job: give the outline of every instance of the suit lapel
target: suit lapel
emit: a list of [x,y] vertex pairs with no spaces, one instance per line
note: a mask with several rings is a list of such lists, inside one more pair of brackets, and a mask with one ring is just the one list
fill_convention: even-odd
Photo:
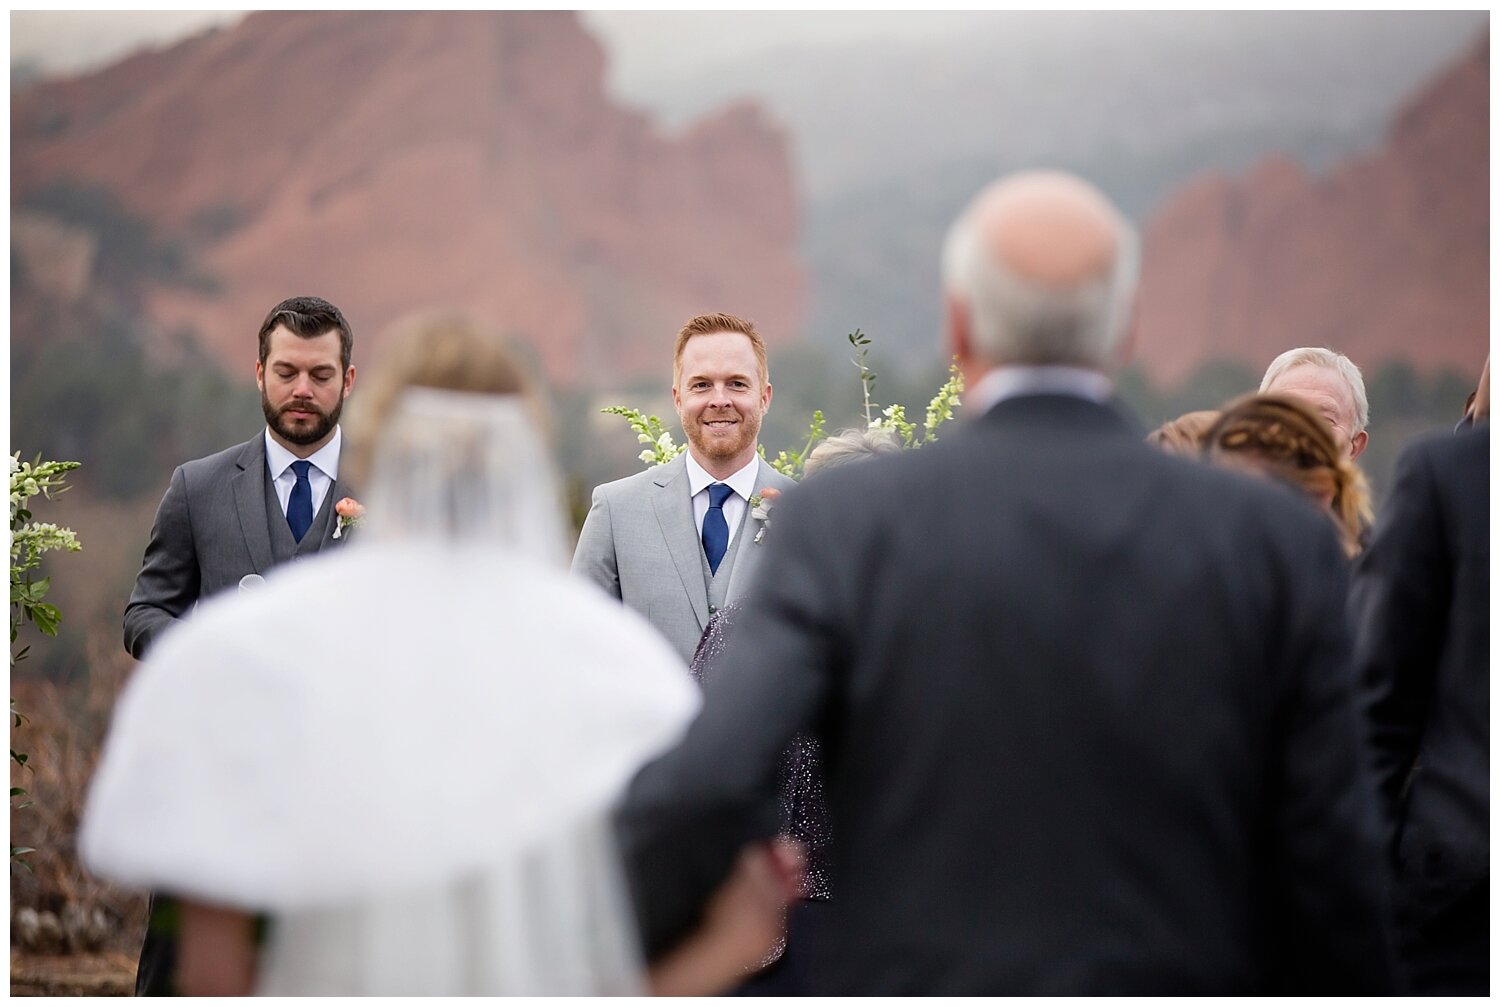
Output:
[[263,433],[244,445],[236,461],[239,471],[232,477],[233,491],[240,527],[256,572],[263,574],[274,565],[266,505],[268,475]]
[[[338,517],[333,511],[339,501],[346,497],[358,499],[356,492],[346,479],[341,477],[332,482],[324,502],[330,511],[319,546],[320,550],[345,543],[352,533],[352,529],[346,529],[340,534],[338,539],[334,539],[333,535],[338,525]],[[348,461],[341,445],[339,464],[341,471],[346,467]]]
[[694,521],[691,496],[688,492],[685,457],[680,457],[662,468],[654,481],[653,505],[663,538],[698,620],[700,629],[708,622],[708,602],[704,583],[700,542]]
[[[725,598],[731,602],[739,597],[738,593],[749,576],[747,570],[757,565],[760,545],[754,540],[765,524],[753,517],[754,508],[747,508],[743,523],[736,537],[739,542],[739,550],[730,574]],[[757,470],[757,476],[752,496],[759,496],[767,486],[778,485],[780,481],[778,475],[768,462],[761,458]]]

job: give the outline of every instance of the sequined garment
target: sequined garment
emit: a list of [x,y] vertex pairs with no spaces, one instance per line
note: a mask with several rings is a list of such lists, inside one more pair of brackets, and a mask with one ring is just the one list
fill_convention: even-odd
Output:
[[[781,770],[781,792],[782,832],[801,843],[806,852],[805,897],[815,899],[830,898],[827,863],[831,838],[830,820],[825,801],[818,740],[805,734],[796,736],[783,756]],[[717,611],[708,624],[691,660],[690,671],[701,686],[724,652],[730,628],[740,607],[735,602]]]

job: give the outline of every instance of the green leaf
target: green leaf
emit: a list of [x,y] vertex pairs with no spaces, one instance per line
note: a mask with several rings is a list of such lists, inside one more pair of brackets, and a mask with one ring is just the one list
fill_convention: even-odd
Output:
[[61,614],[55,606],[43,603],[34,605],[28,612],[39,631],[46,635],[55,637],[58,632],[58,627],[61,620]]

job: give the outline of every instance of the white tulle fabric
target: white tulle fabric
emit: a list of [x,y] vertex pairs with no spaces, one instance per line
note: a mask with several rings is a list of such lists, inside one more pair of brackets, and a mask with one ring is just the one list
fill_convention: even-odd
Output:
[[124,692],[91,790],[79,850],[93,871],[119,882],[272,915],[259,981],[263,993],[638,993],[642,971],[607,814],[636,767],[677,740],[699,699],[675,652],[642,619],[565,572],[555,478],[520,404],[487,397],[425,391],[406,397],[396,422],[411,436],[387,437],[378,459],[365,525],[343,551],[272,571],[262,589],[213,599],[161,641]]

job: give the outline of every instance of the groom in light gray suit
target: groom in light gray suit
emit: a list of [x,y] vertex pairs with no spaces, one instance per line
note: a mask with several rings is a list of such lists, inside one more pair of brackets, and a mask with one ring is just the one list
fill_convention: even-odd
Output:
[[671,463],[597,487],[575,551],[572,568],[647,617],[689,661],[713,612],[742,596],[760,556],[756,539],[763,523],[753,516],[750,500],[769,488],[781,491],[795,484],[758,457],[758,432],[772,396],[764,342],[749,321],[721,312],[692,318],[678,334],[674,356],[673,399],[689,446]]
[[[315,553],[336,542],[336,501],[355,493],[339,475],[343,441],[338,421],[345,398],[353,386],[352,330],[337,307],[318,297],[293,297],[274,307],[260,326],[256,374],[267,427],[249,441],[177,467],[158,510],[140,571],[124,615],[124,643],[133,657],[144,658],[158,636],[190,612],[199,599],[240,585],[242,578]],[[170,900],[153,895],[147,932],[137,973],[136,995],[164,995],[173,992],[176,948],[170,925]]]

